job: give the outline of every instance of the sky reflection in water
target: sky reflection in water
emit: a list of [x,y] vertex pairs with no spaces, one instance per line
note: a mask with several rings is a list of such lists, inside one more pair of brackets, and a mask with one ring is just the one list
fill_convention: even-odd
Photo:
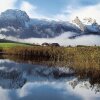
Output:
[[[17,89],[11,88],[2,88],[4,87],[0,86],[0,98],[2,98],[2,100],[100,100],[100,92],[96,93],[95,92],[94,88],[92,89],[88,80],[86,80],[78,82],[74,89],[74,87],[72,87],[73,82],[74,82],[78,79],[75,77],[68,77],[61,79],[52,79],[44,78],[42,75],[40,78],[36,79],[37,77],[32,74],[28,76],[23,75],[24,78],[27,77],[27,82],[21,87]],[[0,60],[0,70],[5,70],[7,66],[11,66],[10,67],[6,69],[11,69],[16,67],[14,66],[19,66],[17,70],[21,69],[26,68],[22,71],[28,71],[28,67],[29,69],[37,65],[27,64],[16,63],[8,60]],[[5,82],[9,81],[8,79],[1,79],[0,77],[0,85],[2,81]],[[32,76],[36,78],[33,78],[32,80]],[[26,75],[28,75],[27,73]]]

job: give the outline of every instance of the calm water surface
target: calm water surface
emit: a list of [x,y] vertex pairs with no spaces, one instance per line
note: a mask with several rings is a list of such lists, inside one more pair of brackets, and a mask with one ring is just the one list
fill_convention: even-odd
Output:
[[68,68],[62,67],[51,67],[35,64],[24,63],[20,63],[6,59],[0,59],[0,98],[1,98],[0,100],[100,100],[100,84],[97,84],[91,85],[88,78],[84,79],[80,79],[75,75],[73,70]]

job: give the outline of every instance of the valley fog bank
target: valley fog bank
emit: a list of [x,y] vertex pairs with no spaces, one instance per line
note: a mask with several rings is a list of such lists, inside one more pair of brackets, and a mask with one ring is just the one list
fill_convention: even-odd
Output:
[[22,39],[10,36],[6,37],[8,36],[2,35],[0,33],[0,38],[3,39],[5,39],[15,41],[24,43],[28,43],[33,44],[33,43],[37,44],[41,44],[45,42],[50,43],[58,43],[62,46],[66,46],[73,45],[71,46],[81,45],[94,46],[95,45],[100,46],[100,36],[96,35],[86,35],[72,39],[68,38],[71,36],[75,34],[76,33],[69,32],[68,32],[61,34],[61,35],[54,38],[32,38]]

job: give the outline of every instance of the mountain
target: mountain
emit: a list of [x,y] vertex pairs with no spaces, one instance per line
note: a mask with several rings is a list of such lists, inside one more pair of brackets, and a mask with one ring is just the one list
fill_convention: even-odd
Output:
[[95,19],[89,18],[84,18],[82,22],[77,16],[73,21],[73,23],[75,23],[77,27],[79,27],[81,31],[81,34],[79,35],[90,35],[88,34],[100,35],[100,26],[96,21]]
[[[1,13],[0,16],[0,35],[3,35],[7,37],[10,36],[15,37],[20,39],[35,38],[53,38],[59,36],[64,33],[70,32],[71,36],[68,38],[73,39],[79,36],[84,35],[94,34],[95,35],[100,35],[100,25],[98,25],[98,24],[94,19],[94,22],[91,18],[89,19],[85,19],[85,21],[89,22],[87,23],[83,23],[77,16],[73,22],[75,23],[72,23],[65,21],[66,22],[62,21],[57,21],[51,20],[53,21],[43,19],[39,20],[40,19],[33,19],[29,17],[25,11],[23,11],[15,9],[13,10],[14,9],[10,9],[6,10],[7,11]],[[75,34],[71,34],[71,32],[73,33]]]
[[0,27],[5,27],[10,26],[8,27],[12,26],[16,28],[21,27],[25,27],[25,25],[28,21],[29,23],[30,18],[29,17],[26,13],[26,12],[19,10],[8,10],[6,11],[1,13],[0,18]]
[[29,38],[33,37],[38,38],[49,38],[59,36],[61,33],[69,31],[80,32],[79,28],[78,28],[74,25],[68,22],[59,22],[53,21],[43,20],[33,19],[29,18],[29,17],[26,13],[26,12],[20,10],[16,10],[8,9],[10,10],[6,10],[6,11],[1,13],[0,18],[0,34],[2,34],[8,36],[14,36],[20,38]]

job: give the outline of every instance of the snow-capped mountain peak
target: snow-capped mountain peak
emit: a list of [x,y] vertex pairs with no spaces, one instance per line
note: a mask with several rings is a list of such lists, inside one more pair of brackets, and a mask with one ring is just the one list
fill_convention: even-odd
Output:
[[83,23],[87,25],[92,25],[90,24],[96,23],[96,20],[91,18],[84,18],[83,21]]
[[7,10],[6,11],[1,13],[0,17],[2,18],[9,19],[20,19],[26,21],[26,22],[29,21],[29,17],[26,12],[19,10],[15,9],[17,10],[9,9]]
[[73,21],[73,23],[75,23],[77,27],[78,27],[82,30],[81,31],[88,33],[91,32],[95,33],[99,33],[100,31],[100,27],[96,21],[95,19],[89,18],[84,18],[82,21],[78,18],[80,17],[76,17]]
[[0,25],[4,27],[7,26],[13,26],[17,28],[20,27],[27,27],[28,25],[27,24],[30,20],[30,19],[26,12],[20,10],[14,9],[15,10],[11,9],[10,9],[6,10],[6,11],[1,13],[0,18]]
[[[50,21],[43,19],[33,19],[28,16],[26,12],[20,10],[14,9],[15,10],[11,9],[9,9],[7,10],[6,11],[1,13],[0,16],[0,35],[11,36],[23,39],[30,38],[52,38],[57,37],[63,34],[63,33],[70,32],[70,36],[71,37],[68,37],[72,39],[82,35],[91,34],[95,34],[100,35],[100,27],[96,21],[97,20],[90,19],[92,18],[86,19],[85,18],[86,23],[82,22],[77,16],[73,22],[75,23],[71,23],[67,21],[62,21],[48,20]],[[71,34],[71,33],[75,33],[73,34]]]

